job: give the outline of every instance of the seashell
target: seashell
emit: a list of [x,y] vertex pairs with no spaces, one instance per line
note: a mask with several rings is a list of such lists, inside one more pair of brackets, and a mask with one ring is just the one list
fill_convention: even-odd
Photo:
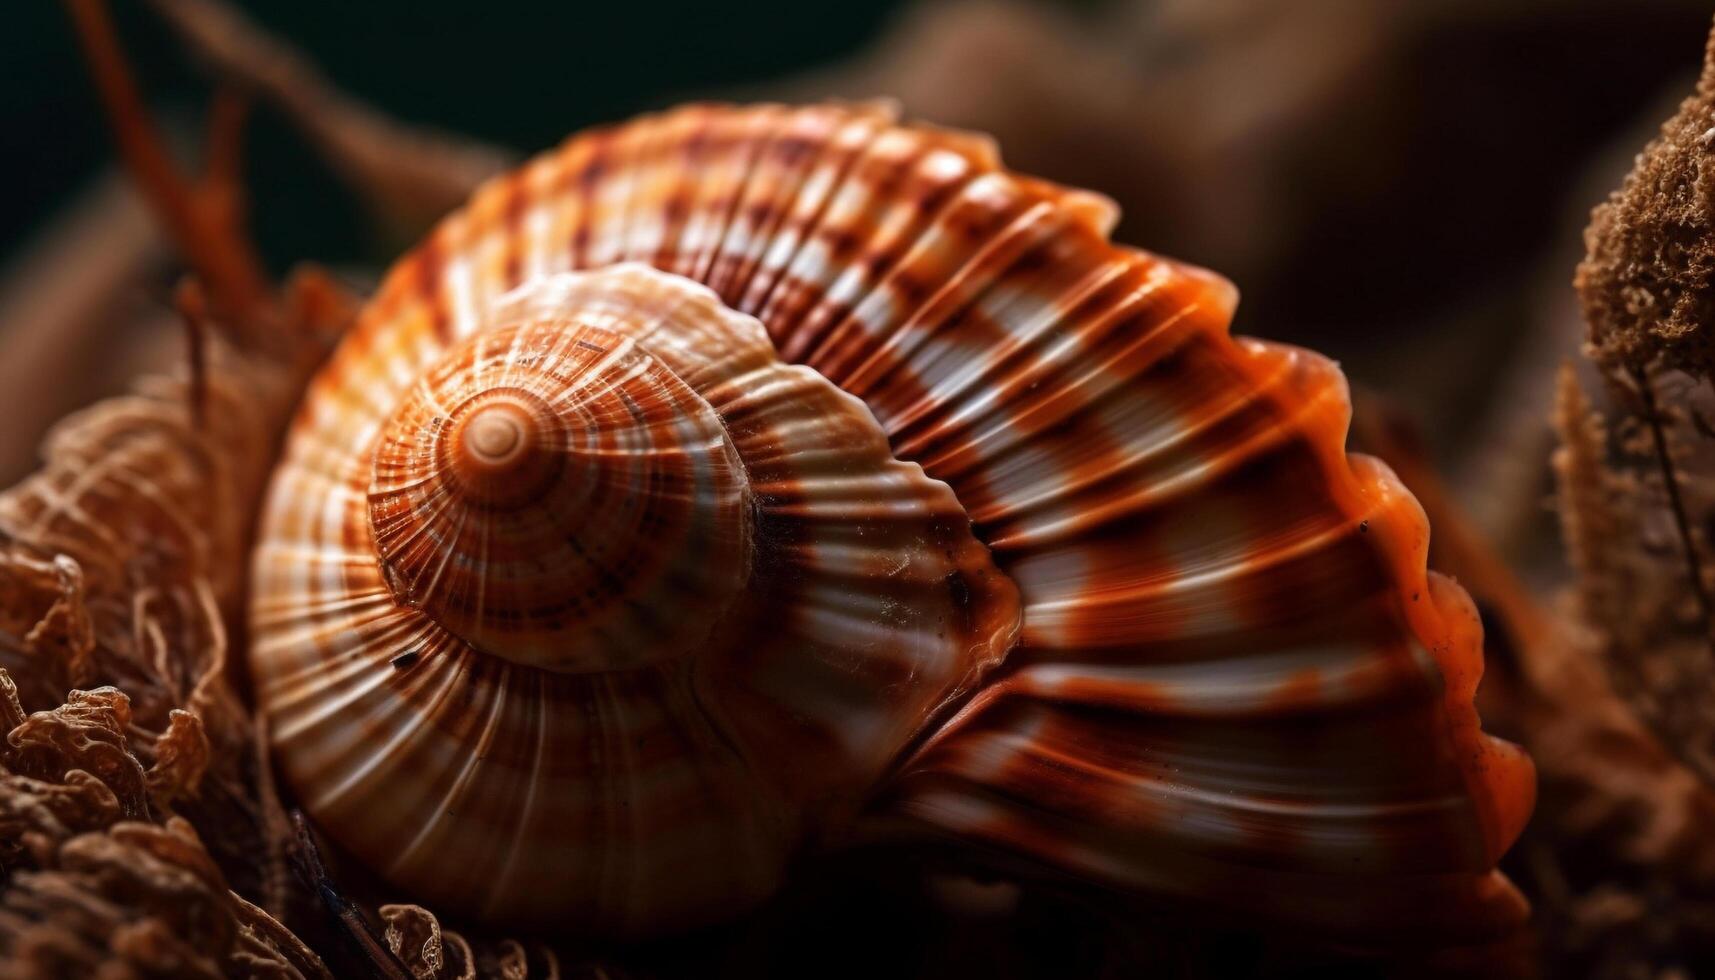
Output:
[[[307,805],[337,838],[417,894],[496,919],[549,924],[563,916],[620,935],[681,923],[768,893],[812,815],[854,805],[939,705],[966,692],[1014,644],[1020,616],[1016,590],[975,538],[952,491],[895,457],[866,406],[808,368],[781,363],[759,321],[724,308],[708,288],[633,263],[599,271],[541,276],[490,305],[485,328],[450,344],[414,383],[396,386],[390,358],[339,356],[323,379],[363,399],[304,420],[275,479],[269,527],[256,558],[255,657],[281,757]],[[396,406],[366,395],[392,389]]]
[[897,122],[885,105],[693,106],[580,136],[487,185],[396,266],[308,391],[274,476],[254,558],[251,669],[284,777],[325,832],[410,896],[479,918],[625,939],[716,921],[766,897],[800,850],[886,836],[951,840],[1172,905],[1248,916],[1338,939],[1486,936],[1521,920],[1524,903],[1493,866],[1527,819],[1535,786],[1528,758],[1482,733],[1471,700],[1481,672],[1481,628],[1461,589],[1424,571],[1428,531],[1421,509],[1381,463],[1342,451],[1350,403],[1335,365],[1307,351],[1226,336],[1236,292],[1219,276],[1106,241],[1116,211],[1104,198],[1007,172],[986,139]]

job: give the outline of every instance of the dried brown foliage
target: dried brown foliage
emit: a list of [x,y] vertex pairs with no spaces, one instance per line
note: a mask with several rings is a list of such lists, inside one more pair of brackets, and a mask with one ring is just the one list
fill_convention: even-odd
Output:
[[[240,608],[251,523],[281,428],[318,349],[318,328],[344,317],[342,300],[324,279],[308,273],[277,294],[260,280],[245,248],[221,245],[237,228],[236,175],[215,162],[204,181],[182,181],[142,120],[125,119],[120,142],[168,225],[195,256],[219,255],[208,300],[193,286],[180,295],[187,319],[220,310],[223,330],[194,346],[192,362],[176,377],[145,377],[132,394],[99,403],[62,421],[43,442],[41,470],[0,495],[0,653],[6,745],[0,749],[0,809],[6,862],[0,884],[0,973],[9,976],[328,976],[319,958],[267,912],[233,892],[235,887],[282,912],[288,889],[275,824],[258,786],[266,779],[254,726],[229,677],[229,634]],[[138,103],[97,6],[76,5],[116,116]]]
[[[240,229],[233,100],[217,100],[209,174],[195,183],[181,178],[145,120],[103,7],[93,0],[69,0],[128,163],[208,291],[189,281],[176,298],[189,335],[189,362],[174,377],[144,377],[130,395],[109,399],[63,420],[43,441],[41,469],[0,495],[0,732],[8,736],[0,749],[0,974],[9,977],[329,977],[329,967],[282,919],[309,931],[342,971],[421,978],[563,976],[553,952],[495,937],[473,946],[415,906],[387,906],[335,922],[317,913],[313,892],[332,892],[317,857],[308,881],[289,872],[297,839],[277,800],[255,719],[237,695],[230,637],[241,616],[251,525],[286,419],[326,341],[354,312],[350,300],[322,274],[308,270],[277,290],[261,277]],[[163,2],[179,26],[238,61],[251,52],[242,81],[266,95],[310,77],[288,51],[270,46],[216,6]],[[393,157],[420,137],[373,124],[362,112],[310,87],[299,109],[340,108],[329,125],[353,135],[340,152],[354,153],[379,140]],[[457,167],[443,176],[447,187],[472,178]]]
[[1607,371],[1636,370],[1645,366],[1684,371],[1707,380],[1715,370],[1715,192],[1715,40],[1711,40],[1704,71],[1694,91],[1639,156],[1632,171],[1607,202],[1596,208],[1585,237],[1589,254],[1578,270],[1576,284],[1585,308],[1590,355]]
[[1520,710],[1539,769],[1539,814],[1514,856],[1511,871],[1531,892],[1550,974],[1613,978],[1671,976],[1715,955],[1715,851],[1706,829],[1715,825],[1715,795],[1652,736],[1613,692],[1581,639],[1564,635],[1537,654],[1540,699]]
[[1556,460],[1564,535],[1577,578],[1575,589],[1580,618],[1592,629],[1616,687],[1682,760],[1715,787],[1715,654],[1711,600],[1715,586],[1715,441],[1703,420],[1715,409],[1715,389],[1683,372],[1641,371],[1619,375],[1606,387],[1614,408],[1607,415],[1594,409],[1570,369],[1563,375],[1555,417],[1563,442]]
[[[1572,613],[1583,634],[1537,656],[1539,702],[1532,710],[1545,804],[1553,814],[1521,848],[1547,921],[1585,971],[1600,976],[1658,975],[1715,957],[1715,715],[1715,427],[1715,336],[1708,331],[1715,320],[1715,41],[1712,34],[1704,72],[1694,92],[1638,157],[1621,187],[1594,211],[1575,283],[1587,326],[1586,352],[1600,381],[1588,386],[1570,365],[1561,371],[1553,417],[1561,444],[1554,461],[1563,534],[1573,572]],[[1585,648],[1604,666],[1617,700],[1578,655]]]
[[444,930],[434,914],[419,905],[381,905],[377,913],[386,924],[384,939],[391,952],[402,961],[414,980],[477,980],[484,977],[499,980],[524,980],[529,977],[544,977],[568,980],[608,980],[612,975],[600,966],[585,965],[572,970],[562,970],[560,959],[552,948],[538,943],[527,946],[513,939],[488,939],[475,945],[458,932]]
[[126,692],[117,708],[71,695],[65,708],[32,716],[11,729],[20,774],[41,778],[36,759],[70,751],[71,730],[85,759],[79,763],[117,793],[124,819],[181,811],[206,832],[234,872],[255,885],[261,869],[245,872],[240,856],[255,851],[262,822],[253,790],[256,751],[251,722],[226,676],[229,622],[239,600],[250,514],[267,471],[274,436],[295,391],[292,369],[241,354],[222,341],[213,353],[218,366],[202,392],[212,409],[201,424],[192,416],[190,380],[146,379],[133,396],[109,400],[60,424],[44,445],[44,469],[0,497],[0,666],[10,670],[25,708],[51,708],[75,688],[110,683]]
[[[162,752],[148,769],[129,747],[133,721],[129,699],[113,687],[71,691],[65,705],[24,716],[9,675],[0,669],[1,709],[13,725],[0,752],[0,851],[6,874],[0,897],[0,974],[9,977],[330,977],[321,960],[270,915],[236,895],[189,820],[173,814],[165,798],[151,798],[152,786],[175,793],[193,792],[180,757]],[[197,740],[201,733],[180,723],[174,740]]]
[[1564,532],[1578,577],[1577,600],[1621,692],[1687,764],[1715,786],[1715,438],[1715,391],[1710,384],[1715,361],[1715,169],[1715,39],[1712,34],[1705,70],[1694,92],[1643,151],[1619,190],[1595,210],[1585,239],[1590,252],[1575,277],[1588,328],[1587,352],[1603,376],[1605,411],[1592,407],[1570,372],[1562,381],[1556,421],[1564,444],[1558,462]]
[[[8,734],[0,755],[0,974],[8,976],[326,976],[322,962],[270,915],[232,892],[229,882],[277,906],[285,887],[281,862],[257,859],[271,852],[269,818],[257,790],[260,768],[254,728],[228,677],[228,626],[240,598],[250,517],[271,460],[273,443],[308,359],[248,353],[218,338],[209,349],[210,369],[176,379],[146,378],[134,395],[106,401],[61,423],[44,445],[44,468],[0,497],[0,712]],[[314,285],[294,289],[306,310],[324,302]]]

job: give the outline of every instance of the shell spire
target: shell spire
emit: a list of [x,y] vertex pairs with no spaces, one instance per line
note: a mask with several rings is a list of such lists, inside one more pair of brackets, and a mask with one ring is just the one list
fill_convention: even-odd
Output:
[[[1343,451],[1350,401],[1337,368],[1310,352],[1227,336],[1236,292],[1218,276],[1107,241],[1115,210],[1101,197],[1006,172],[986,139],[897,122],[883,105],[693,106],[582,135],[489,184],[398,264],[310,391],[275,479],[255,567],[253,668],[284,773],[324,828],[400,887],[476,914],[637,935],[720,917],[775,888],[792,852],[868,833],[955,839],[1181,909],[1260,920],[1343,942],[1473,939],[1513,927],[1526,908],[1493,864],[1521,830],[1535,791],[1529,759],[1482,732],[1471,700],[1482,669],[1480,626],[1459,587],[1425,572],[1428,527],[1417,504],[1381,464]],[[515,378],[518,351],[539,343],[567,353],[567,365],[527,367],[546,389]],[[563,595],[527,567],[533,554],[569,573]]]
[[628,337],[595,327],[538,320],[477,333],[450,351],[401,402],[379,435],[366,499],[379,564],[395,596],[484,652],[518,663],[563,672],[616,670],[683,656],[703,644],[749,576],[751,512],[747,477],[716,412],[685,383]]

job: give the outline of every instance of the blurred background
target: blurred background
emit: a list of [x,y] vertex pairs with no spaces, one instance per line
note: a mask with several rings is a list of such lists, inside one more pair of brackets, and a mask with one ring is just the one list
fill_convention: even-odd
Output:
[[[295,105],[263,92],[243,144],[251,226],[275,271],[314,259],[361,289],[479,177],[582,128],[690,99],[896,98],[915,118],[994,134],[1013,168],[1108,193],[1125,211],[1115,238],[1220,270],[1243,294],[1235,331],[1312,346],[1342,361],[1369,429],[1354,433],[1360,447],[1408,452],[1447,483],[1471,530],[1542,595],[1566,577],[1548,502],[1552,379],[1583,339],[1570,281],[1591,207],[1605,197],[1696,78],[1712,9],[1692,0],[883,0],[879,2],[642,2],[603,4],[232,1],[265,47],[226,52],[241,73],[291,61],[298,81],[318,75],[326,96]],[[166,298],[174,267],[144,212],[114,168],[111,139],[59,4],[12,5],[0,45],[0,351],[0,486],[30,471],[41,434],[56,418],[184,355]],[[1715,960],[1715,845],[1686,843],[1715,805],[1617,715],[1599,734],[1646,773],[1622,791],[1577,768],[1590,734],[1562,731],[1562,716],[1507,697],[1507,632],[1490,623],[1489,729],[1527,742],[1545,768],[1543,805],[1508,867],[1537,902],[1551,975],[1687,977],[1700,956]],[[210,55],[143,3],[115,0],[115,16],[154,110],[194,161],[211,93]],[[927,936],[939,908],[1015,902],[966,883],[954,898],[862,884],[854,894]],[[1111,944],[1077,914],[1055,906],[1023,924],[1053,938],[1012,944],[1063,965],[1068,935],[1098,964]],[[395,123],[435,132],[418,184],[397,178],[412,162],[388,157]],[[999,934],[984,926],[954,932],[948,957],[979,955]],[[1645,816],[1671,784],[1676,807]],[[774,914],[801,927],[789,897]],[[1214,943],[1205,954],[1247,956]]]
[[[1242,288],[1237,331],[1312,345],[1341,360],[1356,385],[1380,392],[1422,431],[1436,461],[1471,498],[1478,522],[1510,544],[1539,521],[1547,373],[1576,342],[1568,283],[1586,216],[1691,80],[1710,11],[1691,0],[1085,0],[1055,3],[989,0],[568,4],[378,0],[336,6],[274,0],[243,0],[231,6],[317,64],[329,85],[389,116],[514,156],[547,147],[579,128],[692,98],[896,97],[917,118],[994,133],[1013,167],[1108,193],[1125,208],[1118,239],[1219,269]],[[27,471],[40,430],[68,409],[119,386],[150,358],[149,311],[163,305],[120,272],[160,260],[145,219],[111,178],[111,144],[63,11],[50,2],[14,8],[0,37],[0,176],[11,190],[0,204],[0,391],[18,391],[0,428],[0,483]],[[314,142],[266,106],[251,118],[245,148],[252,226],[276,269],[307,258],[370,277],[409,242],[437,207],[431,200],[403,221],[374,221],[373,191],[341,179]],[[117,2],[115,14],[153,105],[195,149],[210,76],[145,4]],[[40,326],[67,319],[85,330]]]

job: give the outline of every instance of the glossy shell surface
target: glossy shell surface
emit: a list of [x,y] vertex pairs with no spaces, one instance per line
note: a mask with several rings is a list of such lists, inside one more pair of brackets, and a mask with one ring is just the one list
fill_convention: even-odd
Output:
[[[893,457],[864,405],[809,370],[780,363],[757,321],[723,310],[707,288],[636,265],[541,279],[494,305],[495,328],[447,344],[427,372],[394,381],[387,360],[340,357],[328,370],[342,391],[387,392],[365,412],[344,407],[299,432],[274,484],[275,509],[255,566],[255,657],[282,767],[314,815],[339,841],[416,894],[497,919],[546,925],[568,921],[613,936],[690,923],[767,893],[812,820],[834,819],[867,789],[938,705],[969,689],[1011,646],[1019,624],[1016,592],[974,537],[950,489]],[[479,473],[467,430],[500,405],[523,405],[531,417],[500,477]]]
[[1519,920],[1524,904],[1492,867],[1528,815],[1534,786],[1527,758],[1481,733],[1471,700],[1481,672],[1481,630],[1464,593],[1423,568],[1429,532],[1420,509],[1382,464],[1343,453],[1349,401],[1338,369],[1313,353],[1226,335],[1236,293],[1220,277],[1107,241],[1114,209],[1102,198],[1006,172],[985,139],[897,122],[885,105],[691,107],[582,135],[487,186],[398,264],[308,393],[274,481],[254,567],[253,670],[285,778],[327,832],[403,890],[480,916],[636,936],[729,915],[772,890],[797,848],[864,832],[943,838],[1159,900],[1357,939],[1396,934],[1481,935]]

